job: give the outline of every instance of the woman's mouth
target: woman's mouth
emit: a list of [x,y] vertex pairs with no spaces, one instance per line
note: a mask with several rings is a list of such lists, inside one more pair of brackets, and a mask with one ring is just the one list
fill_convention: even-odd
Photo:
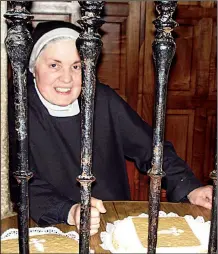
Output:
[[55,88],[56,92],[63,94],[69,94],[71,90],[71,88],[55,87],[57,88]]

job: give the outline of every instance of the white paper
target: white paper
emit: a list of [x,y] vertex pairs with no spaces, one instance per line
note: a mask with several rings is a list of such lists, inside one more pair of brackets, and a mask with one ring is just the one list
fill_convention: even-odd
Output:
[[[116,221],[112,224],[107,222],[106,231],[101,233],[100,237],[102,242],[101,246],[104,250],[108,250],[112,253],[147,253],[147,248],[143,247],[138,237],[132,221],[130,216],[121,221],[120,220]],[[210,221],[206,222],[204,221],[203,217],[198,217],[195,219],[189,215],[184,216],[184,217],[195,235],[199,240],[201,244],[200,246],[191,247],[171,248],[159,248],[155,251],[158,253],[207,253],[209,237],[210,227]],[[118,249],[115,249],[112,243],[112,235],[117,233],[116,237],[119,239],[119,243],[123,248],[119,247]],[[159,213],[159,217],[178,217],[178,215],[174,213],[167,214],[161,210]],[[148,214],[142,214],[137,217],[148,217]],[[121,226],[116,228],[119,230],[114,230],[118,224]],[[175,233],[175,229],[171,232]],[[181,233],[178,229],[177,233]],[[128,232],[125,235],[124,232]]]

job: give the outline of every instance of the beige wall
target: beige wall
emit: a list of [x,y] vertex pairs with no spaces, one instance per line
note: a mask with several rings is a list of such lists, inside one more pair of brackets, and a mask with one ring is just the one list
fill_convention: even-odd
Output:
[[8,144],[7,121],[7,56],[4,43],[4,40],[6,36],[7,32],[7,26],[5,22],[5,18],[2,16],[5,14],[6,10],[7,2],[5,1],[1,1],[1,217],[3,218],[11,214],[11,207],[9,194],[8,177]]

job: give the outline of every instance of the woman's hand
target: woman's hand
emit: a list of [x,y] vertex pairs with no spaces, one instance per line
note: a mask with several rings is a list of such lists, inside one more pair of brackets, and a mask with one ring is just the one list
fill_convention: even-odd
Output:
[[[93,235],[97,233],[100,226],[100,213],[105,213],[106,211],[106,210],[103,204],[102,200],[97,199],[92,197],[91,200],[91,209],[90,228],[90,235]],[[68,221],[67,219],[68,224],[73,225],[75,225],[79,231],[80,223],[80,204],[76,204],[71,207],[71,208],[68,215]]]
[[197,188],[198,189],[195,189],[188,194],[188,196],[187,196],[191,204],[198,205],[204,207],[208,209],[211,209],[212,207],[212,197],[213,187],[209,185],[206,186]]

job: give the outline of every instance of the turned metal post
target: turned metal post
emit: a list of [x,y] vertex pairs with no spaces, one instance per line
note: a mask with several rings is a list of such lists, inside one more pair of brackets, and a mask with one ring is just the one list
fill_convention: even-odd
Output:
[[[210,177],[213,181],[213,194],[212,203],[211,220],[210,235],[209,240],[208,253],[211,254],[217,253],[217,149],[216,147],[215,162],[215,166],[214,170],[210,173]],[[216,145],[217,147],[217,144]]]
[[14,101],[15,115],[14,114],[15,122],[16,144],[16,168],[14,174],[20,187],[20,193],[18,207],[18,219],[19,241],[19,253],[24,254],[29,254],[29,249],[28,241],[29,235],[29,211],[28,188],[28,180],[32,177],[32,173],[29,171],[28,164],[28,145],[27,122],[27,70],[29,55],[32,43],[31,35],[27,29],[27,24],[33,17],[26,8],[31,3],[27,1],[10,1],[11,7],[4,16],[7,20],[10,27],[5,42],[7,51],[11,64],[13,75]]
[[82,26],[83,30],[76,42],[76,45],[81,58],[82,68],[82,82],[81,105],[81,175],[79,175],[77,179],[81,185],[81,202],[80,225],[79,253],[85,254],[89,252],[90,224],[91,190],[91,185],[95,178],[92,173],[92,154],[93,132],[94,96],[95,98],[96,76],[96,65],[102,46],[101,38],[98,32],[99,27],[105,22],[100,17],[100,15],[104,6],[104,1],[79,1],[81,8],[81,19],[77,22]]
[[152,46],[153,48],[153,56],[155,65],[156,79],[156,83],[155,113],[153,128],[153,146],[152,167],[147,174],[150,176],[149,208],[149,217],[148,240],[148,253],[156,253],[157,236],[158,220],[160,200],[161,184],[162,177],[166,175],[165,174],[162,169],[163,159],[164,134],[165,126],[166,101],[167,95],[167,89],[168,77],[171,63],[175,53],[176,46],[173,38],[171,32],[178,24],[171,18],[177,6],[177,1],[165,1],[155,1],[156,5],[156,9],[159,15],[157,19],[153,22],[156,28],[156,32],[155,39]]

